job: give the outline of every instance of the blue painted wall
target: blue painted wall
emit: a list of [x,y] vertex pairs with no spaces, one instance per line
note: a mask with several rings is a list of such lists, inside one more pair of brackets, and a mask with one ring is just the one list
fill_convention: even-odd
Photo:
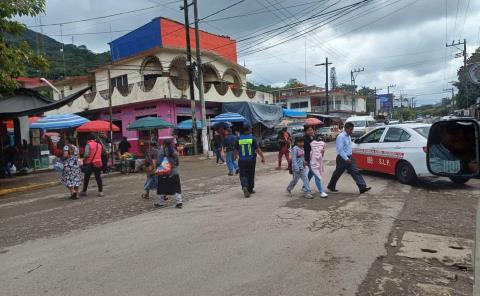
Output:
[[110,47],[112,62],[138,53],[158,46],[162,46],[161,34],[160,25],[160,18],[155,18],[150,22],[138,28],[133,31],[126,34],[114,40],[110,43]]

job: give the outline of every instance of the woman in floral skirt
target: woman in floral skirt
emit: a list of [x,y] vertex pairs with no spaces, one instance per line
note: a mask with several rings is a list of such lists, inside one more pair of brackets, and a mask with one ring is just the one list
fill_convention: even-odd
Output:
[[73,145],[69,144],[64,146],[63,153],[63,159],[64,157],[63,165],[63,169],[61,179],[61,183],[67,187],[71,194],[70,199],[78,199],[79,192],[79,188],[81,184],[81,173],[80,164],[78,158],[78,149]]

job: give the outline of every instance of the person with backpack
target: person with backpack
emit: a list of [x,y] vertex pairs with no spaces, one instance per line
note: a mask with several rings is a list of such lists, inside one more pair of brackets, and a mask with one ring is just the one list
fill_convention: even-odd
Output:
[[280,170],[281,168],[282,159],[284,155],[287,161],[287,165],[290,161],[290,152],[291,140],[291,136],[288,132],[287,128],[283,128],[279,133],[278,137],[278,141],[280,150],[278,154],[278,165],[275,170]]
[[224,146],[226,153],[226,159],[228,171],[228,176],[233,176],[235,171],[235,175],[239,173],[239,168],[234,158],[235,143],[237,142],[237,137],[233,134],[231,129],[227,129],[226,132],[227,135],[224,140]]
[[315,183],[319,192],[321,197],[324,198],[328,197],[328,194],[324,190],[322,184],[322,176],[325,170],[323,159],[326,147],[326,143],[322,139],[321,135],[316,135],[314,141],[311,142],[310,168],[312,172],[315,179]]
[[165,206],[166,195],[174,195],[176,202],[176,208],[182,208],[183,206],[181,188],[180,176],[178,171],[179,161],[178,153],[177,152],[169,140],[164,140],[162,145],[158,150],[157,158],[153,160],[153,164],[156,169],[156,173],[158,177],[157,184],[157,194],[153,204],[157,208],[161,208]]
[[265,164],[265,158],[263,153],[258,144],[257,140],[253,137],[250,125],[245,124],[243,127],[242,133],[239,137],[236,143],[235,147],[234,158],[238,160],[239,169],[241,186],[245,198],[249,198],[251,194],[255,194],[254,184],[256,161],[257,154],[260,155],[262,164]]
[[84,180],[83,189],[79,196],[87,196],[87,191],[89,183],[90,178],[92,173],[94,174],[98,189],[98,193],[97,196],[102,197],[104,196],[103,189],[103,184],[101,176],[101,170],[103,165],[101,157],[102,152],[103,148],[101,144],[97,141],[95,135],[89,134],[87,137],[87,143],[85,147],[83,162]]
[[290,197],[292,195],[292,191],[300,179],[301,179],[303,183],[304,195],[305,198],[312,199],[313,197],[309,184],[307,176],[307,172],[308,168],[305,162],[305,152],[304,147],[305,141],[303,137],[297,137],[295,140],[295,144],[292,149],[292,153],[291,164],[293,177],[286,190]]

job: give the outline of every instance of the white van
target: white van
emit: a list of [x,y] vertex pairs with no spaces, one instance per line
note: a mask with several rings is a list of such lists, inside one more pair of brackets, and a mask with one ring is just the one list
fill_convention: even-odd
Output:
[[370,131],[374,129],[376,127],[376,123],[375,119],[371,116],[352,116],[348,118],[347,119],[345,123],[350,122],[354,124],[354,129],[353,133],[351,137],[354,138],[358,138]]

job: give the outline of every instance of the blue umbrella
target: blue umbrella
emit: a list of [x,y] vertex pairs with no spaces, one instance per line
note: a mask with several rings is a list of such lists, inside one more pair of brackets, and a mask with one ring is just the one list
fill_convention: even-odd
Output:
[[32,129],[55,130],[72,128],[77,127],[85,123],[89,122],[89,120],[78,115],[74,114],[54,114],[52,115],[48,115],[31,124],[30,127]]
[[228,113],[224,113],[217,116],[212,119],[211,120],[212,123],[231,122],[229,123],[238,122],[248,122],[245,117],[237,113],[226,112]]
[[[181,122],[177,124],[176,129],[185,130],[191,130],[192,128],[192,120],[190,119],[182,121]],[[202,128],[202,124],[200,120],[198,120],[196,121],[197,129],[201,129]]]

